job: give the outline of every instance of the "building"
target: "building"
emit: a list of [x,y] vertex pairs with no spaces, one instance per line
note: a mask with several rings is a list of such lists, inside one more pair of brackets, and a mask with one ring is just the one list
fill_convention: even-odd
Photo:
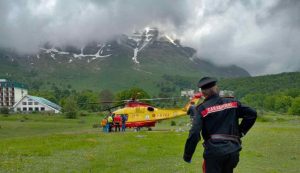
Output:
[[61,111],[61,107],[58,105],[44,98],[35,96],[27,95],[14,105],[14,111],[19,112],[47,112],[60,113]]
[[186,89],[188,90],[182,90],[181,93],[182,98],[183,96],[186,97],[190,97],[194,96],[195,92],[195,91],[191,89]]
[[220,96],[223,97],[234,97],[234,91],[226,90],[221,90],[220,92]]
[[14,104],[20,100],[26,95],[28,94],[28,91],[27,86],[21,83],[10,81],[6,79],[0,79],[0,108],[3,107],[5,107],[12,108]]

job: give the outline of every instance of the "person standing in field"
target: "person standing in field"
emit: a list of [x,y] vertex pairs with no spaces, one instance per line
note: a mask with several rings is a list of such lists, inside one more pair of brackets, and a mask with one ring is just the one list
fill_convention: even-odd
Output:
[[107,123],[107,118],[106,116],[103,120],[102,118],[101,125],[103,129],[103,132],[108,132],[107,127],[108,121]]
[[195,103],[196,102],[192,101],[190,102],[190,106],[187,112],[187,115],[191,116],[190,117],[191,123],[192,123],[195,116],[196,116],[197,112],[196,108]]
[[121,116],[120,115],[116,115],[114,118],[114,120],[115,132],[117,132],[117,129],[120,133],[121,118]]
[[107,131],[110,132],[112,131],[113,121],[112,115],[110,114],[107,119],[108,123],[109,130]]
[[[204,159],[202,167],[204,173],[232,173],[234,168],[236,167],[239,161],[239,152],[242,150],[240,138],[246,134],[256,121],[257,113],[255,110],[242,104],[237,100],[233,98],[223,98],[219,96],[219,90],[216,84],[217,80],[209,77],[204,77],[198,82],[198,87],[200,87],[205,98],[204,102],[197,106],[197,114],[194,119],[185,145],[183,159],[190,164],[197,145],[201,138],[200,135],[200,131],[202,132],[204,151],[203,155]],[[239,124],[239,118],[243,119]]]
[[122,132],[125,132],[126,126],[127,116],[125,115],[123,115],[121,116],[122,120]]

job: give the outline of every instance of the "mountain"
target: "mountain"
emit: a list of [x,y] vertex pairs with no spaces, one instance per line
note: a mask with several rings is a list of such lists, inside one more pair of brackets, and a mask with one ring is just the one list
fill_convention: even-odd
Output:
[[64,87],[71,87],[75,89],[89,89],[96,90],[109,89],[116,91],[133,87],[140,87],[153,94],[186,88],[194,87],[196,82],[200,77],[205,75],[214,76],[225,78],[230,77],[241,77],[250,76],[247,71],[237,66],[217,66],[196,56],[196,51],[192,48],[181,45],[179,40],[173,39],[169,36],[161,32],[156,28],[148,28],[140,32],[136,31],[131,35],[120,35],[109,41],[104,42],[96,41],[90,43],[81,48],[67,45],[60,47],[46,43],[37,54],[21,55],[10,49],[0,49],[0,77],[12,79],[29,84],[30,87],[36,89],[47,89],[54,85]]

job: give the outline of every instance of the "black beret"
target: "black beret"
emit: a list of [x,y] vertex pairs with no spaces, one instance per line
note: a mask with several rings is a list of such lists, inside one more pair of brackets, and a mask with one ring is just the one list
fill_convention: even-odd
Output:
[[198,87],[202,89],[207,89],[212,87],[216,85],[217,79],[209,77],[204,77],[200,79],[198,83]]

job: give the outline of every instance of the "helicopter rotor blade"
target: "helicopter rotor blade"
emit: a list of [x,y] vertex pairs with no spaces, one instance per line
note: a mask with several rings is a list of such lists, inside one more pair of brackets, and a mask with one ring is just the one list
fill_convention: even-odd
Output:
[[80,105],[91,104],[96,104],[109,103],[119,103],[123,101],[101,101],[99,102],[90,102],[80,103],[76,103]]
[[136,99],[131,99],[116,101],[105,101],[93,102],[77,103],[79,105],[89,105],[87,104],[96,105],[113,103],[118,104],[109,108],[105,109],[106,110],[112,109],[116,107],[123,106],[128,102],[135,101],[150,101],[167,100],[173,100],[183,98],[181,97],[169,97],[167,98],[152,98]]
[[136,99],[141,101],[146,100],[144,101],[151,100],[149,101],[156,100],[172,100],[177,99],[182,97],[170,97],[168,98],[156,98],[142,99]]
[[125,104],[126,103],[123,103],[113,106],[100,110],[101,111],[110,111],[115,108],[117,108],[121,106],[124,106]]

